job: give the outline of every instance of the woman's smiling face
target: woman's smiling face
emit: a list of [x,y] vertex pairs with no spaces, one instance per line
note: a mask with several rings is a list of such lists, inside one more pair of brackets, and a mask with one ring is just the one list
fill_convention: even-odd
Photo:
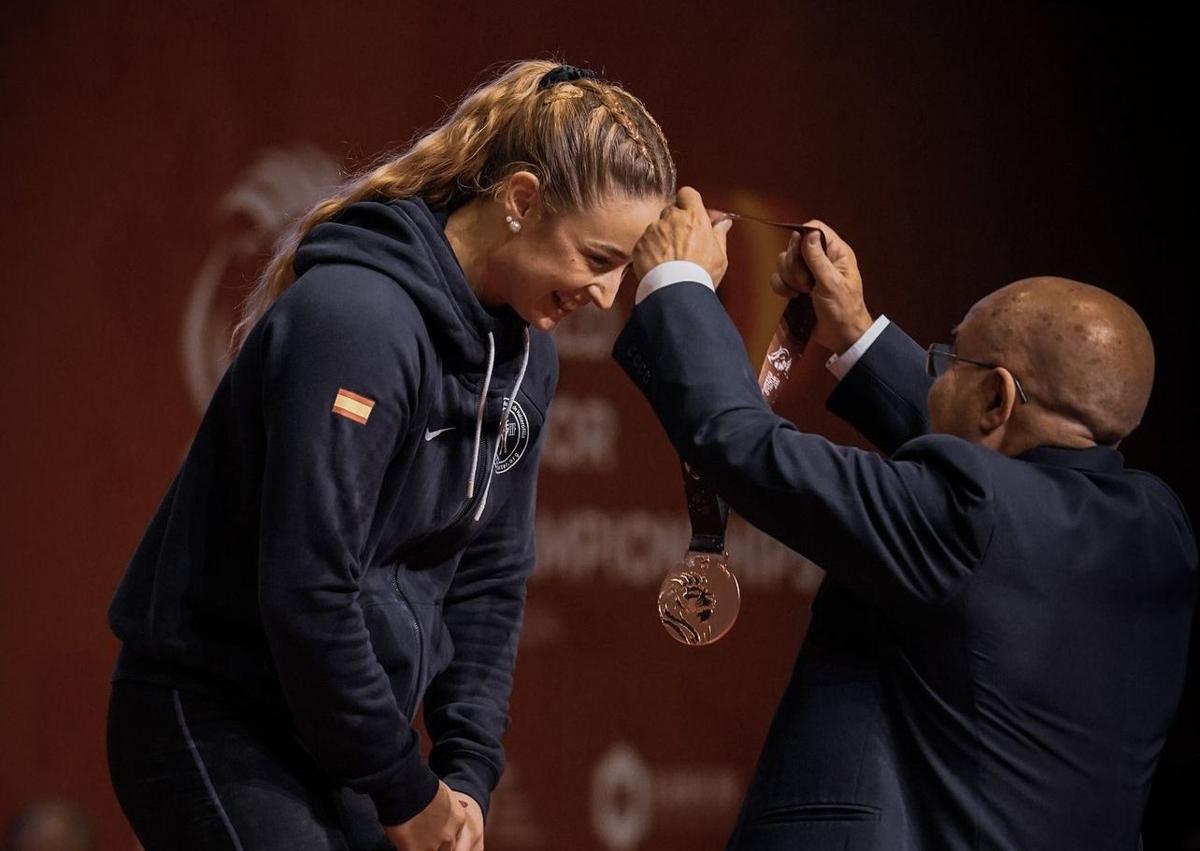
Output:
[[533,211],[521,219],[522,226],[489,261],[488,295],[510,305],[522,318],[541,330],[550,331],[567,315],[590,302],[605,310],[613,306],[621,281],[631,264],[632,250],[644,232],[670,202],[666,199],[617,197],[589,209],[555,214]]

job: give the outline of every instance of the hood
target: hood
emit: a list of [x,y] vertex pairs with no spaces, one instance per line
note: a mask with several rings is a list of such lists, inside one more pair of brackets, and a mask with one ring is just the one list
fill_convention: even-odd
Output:
[[481,304],[468,283],[443,231],[450,210],[433,210],[419,197],[385,201],[364,201],[353,204],[333,218],[314,227],[295,252],[294,267],[297,277],[319,264],[357,265],[382,273],[402,287],[419,309],[430,337],[441,358],[462,375],[477,372],[482,374],[476,417],[472,466],[466,486],[467,500],[474,498],[482,448],[482,432],[487,414],[488,392],[500,360],[519,359],[516,377],[496,427],[500,430],[484,480],[483,494],[473,518],[478,522],[485,508],[504,429],[526,373],[531,351],[529,326],[509,306],[488,310]]
[[527,324],[509,307],[485,309],[469,285],[444,233],[448,208],[431,209],[421,198],[408,198],[385,201],[363,201],[352,204],[331,220],[316,225],[304,239],[296,252],[294,266],[297,277],[318,264],[349,264],[363,266],[391,277],[412,298],[422,315],[433,342],[445,359],[461,361],[461,365],[483,368],[489,359],[489,332],[501,352],[518,348]]

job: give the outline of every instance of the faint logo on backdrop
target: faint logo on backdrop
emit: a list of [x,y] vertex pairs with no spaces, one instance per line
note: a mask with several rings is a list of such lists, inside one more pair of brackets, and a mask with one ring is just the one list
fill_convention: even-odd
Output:
[[[617,469],[621,416],[612,400],[607,395],[577,395],[568,391],[557,393],[542,456],[543,467],[557,473],[611,473]],[[594,363],[611,369],[610,352],[624,321],[618,309],[604,310],[589,305],[556,327],[553,333],[559,357],[563,360],[588,365],[583,368],[592,371]]]
[[623,325],[623,317],[618,309],[602,310],[593,306],[588,306],[573,315],[570,319],[558,325],[553,334],[560,357],[569,360],[607,362],[613,345]]
[[696,822],[698,813],[703,813],[703,820],[729,821],[740,799],[741,785],[737,773],[729,767],[697,764],[651,765],[629,743],[619,742],[612,745],[595,766],[591,775],[591,823],[594,835],[609,851],[633,851],[659,826],[681,823],[690,825]]
[[180,339],[182,364],[188,392],[197,409],[203,411],[226,367],[228,346],[238,307],[273,247],[286,228],[318,201],[327,196],[342,177],[338,162],[308,143],[287,148],[274,148],[263,151],[216,203],[217,234],[195,278],[182,318]]
[[552,414],[549,419],[549,431],[542,455],[542,463],[548,469],[558,473],[611,473],[618,469],[618,446],[621,416],[615,404],[607,397],[596,395],[581,396],[561,391],[555,397]]

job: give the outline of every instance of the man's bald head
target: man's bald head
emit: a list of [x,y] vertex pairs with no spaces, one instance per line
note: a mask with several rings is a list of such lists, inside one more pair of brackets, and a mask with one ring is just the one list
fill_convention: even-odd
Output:
[[1004,365],[1019,379],[1032,404],[1084,427],[1098,444],[1113,445],[1130,433],[1140,422],[1150,394],[1154,370],[1154,354],[1150,335],[1143,321],[1128,304],[1102,289],[1064,278],[1038,277],[1017,281],[983,298],[970,310],[957,331],[958,350],[963,356]]

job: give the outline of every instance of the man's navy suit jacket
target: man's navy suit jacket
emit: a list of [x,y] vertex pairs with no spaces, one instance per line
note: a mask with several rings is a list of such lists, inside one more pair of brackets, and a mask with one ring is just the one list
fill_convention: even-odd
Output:
[[712,290],[686,281],[657,290],[637,306],[613,353],[649,400],[680,455],[706,476],[745,519],[824,567],[829,577],[814,607],[814,624],[768,739],[731,845],[739,849],[1115,849],[1133,851],[1153,770],[1181,692],[1197,581],[1195,540],[1185,513],[1171,490],[1150,474],[1125,469],[1116,449],[1038,447],[1015,459],[949,435],[927,434],[921,349],[893,325],[878,338],[835,393],[836,409],[891,457],[833,444],[777,416],[765,405],[739,335]]

